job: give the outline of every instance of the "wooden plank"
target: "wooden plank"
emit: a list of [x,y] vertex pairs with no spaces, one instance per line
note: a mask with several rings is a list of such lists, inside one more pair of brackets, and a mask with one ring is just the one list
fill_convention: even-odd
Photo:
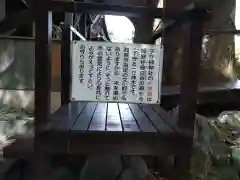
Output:
[[165,155],[174,151],[176,153],[184,153],[179,149],[185,148],[186,142],[189,138],[182,137],[175,133],[170,135],[168,134],[159,135],[158,133],[154,132],[149,132],[145,133],[133,132],[112,131],[104,132],[99,131],[97,132],[90,131],[86,132],[82,131],[78,131],[71,134],[70,144],[66,144],[58,143],[55,139],[64,136],[64,134],[59,136],[59,132],[55,135],[49,137],[47,143],[49,144],[46,147],[45,151],[51,153],[71,153],[76,154],[100,154],[98,155],[104,154],[139,155],[152,155],[161,154],[162,151],[165,151]]
[[128,104],[119,103],[118,105],[123,127],[123,130],[126,132],[139,132],[140,130],[138,124],[137,124],[135,119],[128,105]]
[[18,161],[19,160],[13,159],[4,159],[0,164],[0,179],[2,180],[6,180],[7,178],[6,179],[6,174],[10,172],[13,167]]
[[69,130],[73,124],[76,119],[86,106],[86,102],[72,102],[68,104],[70,105],[65,106],[61,107],[65,109],[66,113],[61,119],[51,124],[51,129],[54,130]]
[[89,102],[81,113],[76,119],[73,125],[72,126],[70,131],[86,131],[88,128],[90,124],[95,110],[96,110],[97,104],[98,103],[95,103]]
[[163,119],[165,123],[172,127],[172,128],[176,130],[177,117],[174,117],[170,115],[159,105],[151,105],[151,106],[156,113]]
[[226,35],[224,34],[233,35],[239,35],[240,34],[240,30],[230,29],[227,29],[223,30],[207,30],[206,29],[205,34],[210,35]]
[[[71,140],[71,153],[84,154],[95,153],[108,153],[110,154],[114,152],[116,153],[130,155],[157,155],[161,154],[163,155],[175,153],[182,153],[186,152],[186,139],[190,138],[184,138],[178,135],[174,136],[158,136],[154,133],[130,133],[113,132],[105,133],[92,132],[90,133],[79,133],[81,134],[74,133],[75,138]],[[4,150],[4,155],[7,158],[25,158],[32,155],[34,151],[33,146],[33,137],[25,137],[27,138],[18,139],[12,144],[8,145]],[[44,150],[49,153],[56,153],[60,154],[69,153],[69,144],[65,143],[59,143],[54,136],[50,136],[47,140],[46,145]]]
[[151,106],[156,113],[163,119],[165,123],[169,125],[169,126],[173,128],[172,129],[180,135],[182,136],[189,137],[193,137],[194,133],[192,130],[184,129],[179,128],[177,122],[178,118],[174,116],[172,116],[165,111],[160,105],[151,105]]
[[[69,130],[70,128],[73,124],[75,120],[83,110],[86,105],[86,102],[71,102],[66,105],[62,106],[64,112],[67,112],[59,119],[54,120],[56,121],[51,122],[49,127],[50,127],[51,130]],[[58,117],[58,115],[53,115],[56,117]]]
[[91,131],[105,131],[106,120],[107,104],[108,103],[98,103],[97,107],[94,114],[88,130]]
[[4,146],[3,152],[3,156],[6,158],[24,158],[26,156],[32,156],[34,152],[34,137],[19,137],[11,143],[5,147]]
[[146,116],[139,107],[135,104],[129,104],[130,110],[131,108],[132,113],[136,120],[138,124],[141,131],[144,132],[157,132],[157,130],[148,119]]
[[[64,12],[68,12],[77,13],[75,12],[90,14],[100,14],[117,15],[130,16],[135,17],[144,16],[160,18],[163,14],[163,9],[161,8],[152,8],[141,6],[132,6],[116,5],[103,3],[83,2],[76,1],[72,2],[62,1],[51,1],[50,5],[48,7],[50,11],[55,11],[60,12],[58,11]],[[181,14],[170,13],[172,14],[167,13],[169,18],[178,16]]]
[[117,103],[108,103],[107,110],[107,118],[106,127],[106,131],[123,131],[120,117],[119,112],[118,106]]
[[52,121],[56,121],[60,120],[67,114],[67,110],[70,108],[71,104],[69,103],[67,104],[65,104],[58,109],[54,112],[52,114],[50,117],[51,122]]
[[161,133],[174,133],[174,130],[164,122],[164,120],[152,109],[150,105],[140,104],[142,105],[139,105],[142,109],[148,117],[150,120],[158,130]]
[[[217,92],[220,91],[227,91],[240,89],[239,84],[240,86],[240,80],[237,80],[233,82],[221,82],[216,84],[210,85],[201,85],[198,89],[198,94],[211,93]],[[163,86],[162,89],[162,94],[163,96],[167,96],[176,95],[176,96],[180,94],[180,85],[176,85],[172,86]]]
[[172,116],[165,111],[160,105],[151,105],[154,111],[160,116],[161,116],[165,123],[169,125],[171,127],[180,135],[187,137],[193,137],[194,132],[192,130],[184,129],[179,128],[177,124],[177,120],[178,120],[177,116]]

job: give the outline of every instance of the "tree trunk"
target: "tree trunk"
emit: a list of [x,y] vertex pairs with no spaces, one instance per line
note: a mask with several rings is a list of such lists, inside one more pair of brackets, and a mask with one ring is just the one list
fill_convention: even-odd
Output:
[[[202,64],[201,79],[201,83],[209,84],[221,82],[230,82],[236,80],[236,74],[234,70],[235,60],[235,46],[234,35],[230,34],[223,35],[215,35],[209,36],[208,49],[209,54],[207,58],[203,60]],[[231,16],[235,16],[235,0],[227,0],[229,1],[224,1],[214,6],[213,13],[213,17],[211,21],[207,24],[206,28],[209,29],[220,30],[224,30],[235,29],[234,20]]]
[[[153,32],[153,27],[154,19],[152,18],[143,17],[141,18],[130,18],[133,23],[135,27],[135,31],[134,42],[137,43],[147,43],[152,36]],[[138,5],[152,7],[157,7],[158,1],[160,0],[146,0],[146,2],[143,2],[136,5]]]
[[[201,65],[201,71],[200,84],[211,84],[223,82],[229,82],[235,80],[234,63],[234,35],[217,35],[210,37],[208,44],[207,42],[208,50],[208,55],[204,57]],[[182,43],[184,39],[183,30],[180,26],[179,28],[175,28],[172,32],[167,34],[164,39],[165,44],[164,65],[164,84],[173,85],[177,85],[180,83],[180,79],[181,59],[183,50]],[[230,22],[232,13],[234,13],[235,9],[235,0],[231,0],[229,1],[221,1],[217,2],[213,1],[210,5],[213,6],[213,16],[211,21],[206,24],[206,29],[222,30],[227,29],[234,29],[234,23]],[[166,8],[172,10],[176,11],[181,9],[188,4],[190,4],[192,0],[184,0],[180,1],[168,0],[166,3]]]

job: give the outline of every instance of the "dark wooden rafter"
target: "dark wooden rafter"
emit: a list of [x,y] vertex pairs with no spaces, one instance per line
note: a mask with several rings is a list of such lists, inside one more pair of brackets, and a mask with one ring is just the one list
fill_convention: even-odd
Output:
[[[28,9],[17,12],[8,16],[1,21],[0,26],[0,33],[2,34],[17,28],[23,25],[23,24],[27,24],[32,23],[33,19],[31,9]],[[126,12],[130,13],[133,7],[135,10],[135,7],[129,6],[116,5],[114,10],[109,10],[109,5],[96,3],[93,6],[92,3],[75,2],[71,2],[67,4],[67,6],[63,8],[62,9],[61,3],[56,2],[58,6],[54,7],[57,11],[62,11],[66,8],[66,10],[71,11],[81,10],[84,8],[82,7],[78,7],[83,5],[85,7],[91,7],[90,12],[95,11],[92,7],[96,5],[97,5],[99,10],[100,9],[102,8],[106,11],[102,13],[114,13],[110,11],[118,10],[120,14]],[[168,32],[169,32],[176,27],[181,25],[185,18],[184,16],[179,16],[172,14],[167,14],[165,15],[175,17],[175,21],[174,21],[169,24],[168,23],[168,21],[164,23],[168,25],[163,29],[153,34],[152,38],[148,40],[150,44],[155,43],[156,39],[157,39],[163,36],[163,31]],[[223,29],[221,30],[207,30],[203,33],[205,34],[212,35],[233,34],[240,34],[240,30],[232,29]],[[145,13],[146,14],[152,14],[146,9],[148,8],[143,7],[139,6],[141,7],[138,7],[138,12],[137,14]],[[24,4],[25,2],[27,3],[27,7],[30,8],[33,6],[33,0],[26,0],[28,1],[23,0]],[[158,9],[159,12],[158,15],[160,17],[162,13],[162,9]],[[80,32],[83,36],[86,32]],[[152,8],[152,10],[156,11],[156,8]],[[87,24],[84,22],[80,23],[83,24]],[[130,15],[134,15],[131,12]],[[185,16],[188,16],[187,12]]]
[[134,6],[114,5],[102,3],[79,2],[77,1],[73,2],[59,1],[51,1],[48,7],[50,11],[51,10],[59,12],[77,12],[81,13],[98,14],[102,14],[131,16],[137,16],[137,17],[141,16],[145,16],[162,17],[163,13],[162,9],[160,8],[149,8],[141,6]]

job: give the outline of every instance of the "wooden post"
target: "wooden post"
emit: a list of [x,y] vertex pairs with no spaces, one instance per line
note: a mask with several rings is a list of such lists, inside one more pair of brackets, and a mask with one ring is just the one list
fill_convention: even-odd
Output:
[[[181,84],[180,105],[178,117],[178,126],[181,128],[186,128],[192,131],[192,136],[194,133],[194,129],[196,109],[198,89],[198,83],[200,67],[201,56],[202,46],[203,28],[204,16],[205,16],[204,11],[199,9],[195,9],[190,15],[190,21],[188,24],[187,30],[185,36],[187,38],[184,45],[184,50],[182,62],[181,75]],[[188,147],[188,151],[183,154],[183,155],[176,158],[176,165],[177,175],[176,179],[180,178],[186,180],[190,180],[191,178],[189,171],[190,170],[191,158],[193,142],[190,140]]]
[[49,118],[50,112],[50,106],[51,84],[51,54],[52,32],[52,13],[47,11],[48,4],[51,0],[36,0],[34,5],[36,34],[35,38],[35,128],[34,151],[34,180],[45,180],[50,179],[48,170],[50,165],[49,160],[50,158],[43,152],[44,142],[41,138],[40,129],[41,125],[46,124]]
[[0,20],[4,19],[5,18],[6,10],[5,12],[6,6],[6,0],[0,0]]
[[87,30],[86,26],[87,22],[87,15],[84,13],[81,14],[80,22],[79,23],[80,27],[79,31],[82,36],[86,38],[87,36]]
[[65,104],[70,102],[70,93],[71,75],[71,50],[70,45],[72,38],[72,33],[69,24],[63,24],[62,26],[62,30],[61,49],[61,105]]
[[204,13],[200,10],[194,10],[194,12],[190,15],[191,17],[188,29],[185,35],[187,38],[185,42],[182,62],[181,75],[180,106],[178,119],[178,123],[179,127],[186,128],[193,130],[194,127],[195,113],[197,101],[198,87],[199,74],[201,58],[202,46],[203,29],[203,25],[204,17],[203,19]]
[[[66,24],[73,25],[74,24],[73,20],[74,22],[74,14],[72,13],[65,12],[65,18],[64,23]],[[66,1],[70,1],[70,2],[74,0],[68,0]]]

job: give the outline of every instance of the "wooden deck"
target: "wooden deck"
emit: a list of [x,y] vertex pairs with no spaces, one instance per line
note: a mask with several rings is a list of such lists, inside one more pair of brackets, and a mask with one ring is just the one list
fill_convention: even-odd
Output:
[[[181,130],[177,127],[175,118],[173,118],[158,105],[141,105],[133,104],[111,103],[101,103],[71,102],[71,103],[64,105],[51,116],[50,124],[42,128],[42,136],[45,143],[47,144],[44,148],[45,151],[52,153],[72,153],[76,154],[103,153],[116,153],[128,155],[144,155],[175,154],[182,153],[191,139],[192,134],[185,130]],[[33,142],[32,137],[18,140],[4,150],[4,155],[7,157],[15,157],[24,156],[33,152]]]
[[186,131],[179,130],[174,122],[176,120],[167,115],[164,110],[157,105],[145,105],[113,103],[75,102],[71,102],[71,103],[64,105],[56,112],[51,116],[50,123],[45,127],[43,127],[42,135],[46,138],[43,140],[50,145],[45,147],[46,151],[51,151],[63,153],[79,153],[83,154],[92,153],[114,153],[132,155],[141,154],[149,155],[158,154],[162,151],[166,151],[163,153],[178,153],[174,151],[182,151],[178,148],[186,143],[188,138],[191,139],[191,135],[187,135]]
[[[212,103],[220,105],[226,105],[230,103],[235,103],[237,104],[240,100],[240,80],[236,80],[238,81],[230,82],[225,82],[212,85],[203,85],[198,88],[198,104],[201,105],[206,105]],[[169,109],[176,107],[179,103],[180,91],[180,86],[176,85],[177,86],[163,86],[162,91],[162,96],[161,101],[163,107]]]
[[[52,115],[50,120],[52,121],[47,127],[53,131],[57,131],[84,132],[139,132],[154,133],[171,134],[178,131],[172,127],[168,124],[169,119],[162,118],[161,114],[164,110],[156,105],[153,109],[153,105],[140,105],[134,104],[112,103],[101,103],[71,102],[61,108]],[[161,109],[160,111],[157,109]]]
[[[105,146],[109,147],[109,144],[114,144],[114,148],[116,152],[118,143],[122,144],[123,139],[127,139],[126,146],[135,142],[135,146],[128,149],[123,147],[119,151],[128,154],[134,151],[138,148],[139,153],[143,152],[149,154],[154,154],[159,150],[154,151],[153,148],[157,146],[161,146],[159,152],[166,153],[169,148],[177,148],[177,146],[182,147],[181,144],[186,142],[191,135],[184,130],[180,130],[176,123],[176,118],[172,117],[162,108],[158,105],[147,105],[107,103],[95,103],[73,102],[65,105],[54,113],[51,117],[51,121],[47,127],[43,127],[43,134],[55,134],[54,138],[47,140],[49,145],[47,149],[49,151],[56,151],[60,153],[85,153],[85,151],[91,152],[96,150],[106,152],[105,148],[99,148],[98,145],[89,145],[97,141],[102,142]],[[235,81],[237,82],[220,84],[216,86],[207,86],[199,89],[199,103],[203,102],[206,103],[220,101],[223,103],[227,101],[233,102],[238,100],[237,96],[240,92],[240,81]],[[23,157],[32,154],[34,144],[33,137],[24,137],[16,140],[16,141],[4,148],[4,157]],[[163,92],[163,102],[167,96],[166,100],[169,104],[170,98],[177,104],[180,86],[173,86],[171,87],[164,87]],[[162,146],[166,146],[165,141],[170,137],[175,143],[167,143],[168,148],[163,150]],[[145,145],[134,140],[135,138],[145,141]],[[81,140],[83,144],[77,145],[75,144]],[[159,138],[158,143],[154,144],[156,138]],[[65,148],[69,146],[69,142],[71,141],[71,148]],[[56,148],[53,147],[53,144],[58,144]],[[58,141],[60,135],[62,140],[63,141]],[[86,148],[79,149],[81,145]],[[112,142],[113,136],[116,141]],[[180,153],[183,149],[178,148]],[[89,149],[92,147],[96,149],[93,150]],[[96,133],[97,137],[93,138]]]
[[[240,88],[240,80],[235,80],[237,81],[229,82],[224,82],[216,84],[210,85],[203,85],[198,88],[199,93],[203,94],[204,93],[212,92],[213,93],[219,91],[235,90],[239,90]],[[181,93],[180,92],[180,86],[178,85],[174,85],[176,86],[163,86],[163,96],[168,96]]]

